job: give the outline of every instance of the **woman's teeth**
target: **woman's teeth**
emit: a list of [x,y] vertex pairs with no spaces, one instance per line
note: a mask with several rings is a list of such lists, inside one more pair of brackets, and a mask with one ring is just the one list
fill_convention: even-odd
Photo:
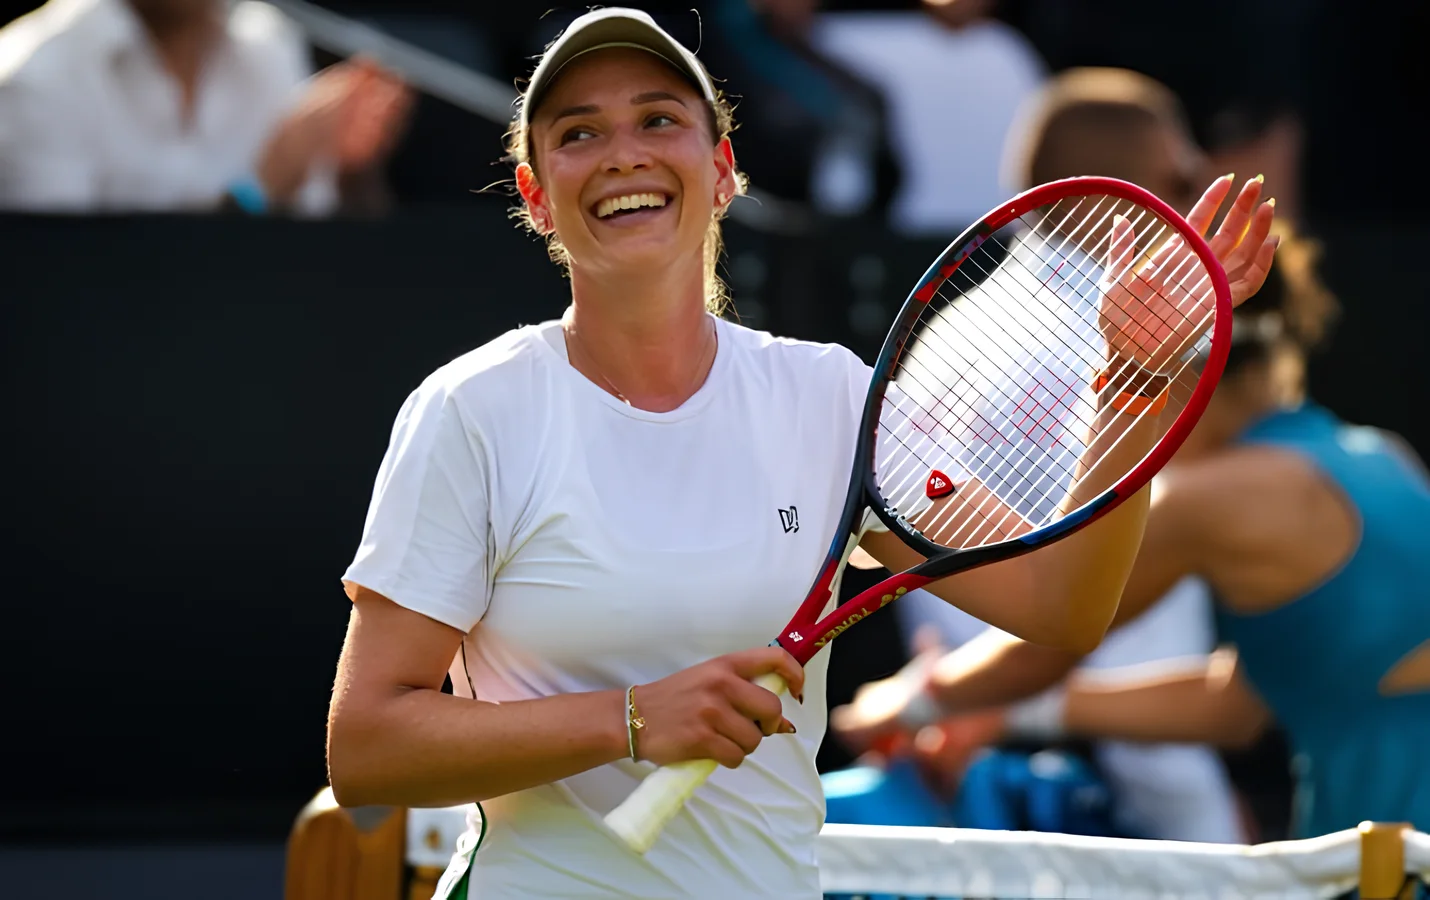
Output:
[[662,207],[667,204],[664,194],[650,193],[642,193],[610,198],[600,201],[596,207],[596,214],[598,218],[605,218],[617,212],[645,207]]

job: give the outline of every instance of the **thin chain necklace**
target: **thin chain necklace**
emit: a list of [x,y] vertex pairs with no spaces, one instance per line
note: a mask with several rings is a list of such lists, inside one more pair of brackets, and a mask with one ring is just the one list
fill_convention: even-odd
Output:
[[[579,348],[581,353],[612,394],[619,400],[629,406],[631,402],[613,383],[600,367],[575,330],[563,323],[563,332],[567,340],[568,352],[573,344]],[[697,379],[701,377],[706,365],[706,357],[703,353],[695,369],[695,375]],[[718,332],[712,322],[712,357],[718,350]]]

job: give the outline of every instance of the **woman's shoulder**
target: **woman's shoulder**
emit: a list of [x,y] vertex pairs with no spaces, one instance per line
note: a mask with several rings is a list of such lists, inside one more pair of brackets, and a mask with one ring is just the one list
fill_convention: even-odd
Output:
[[855,353],[843,345],[776,336],[771,333],[726,320],[724,334],[736,344],[750,364],[776,370],[789,375],[824,378],[837,374],[857,374],[864,378],[870,369]]
[[1273,445],[1232,445],[1200,459],[1171,465],[1159,475],[1153,498],[1160,495],[1173,501],[1172,506],[1201,509],[1208,518],[1224,525],[1230,521],[1245,523],[1262,522],[1269,513],[1279,517],[1289,510],[1303,510],[1335,491],[1314,461],[1293,450]]
[[441,418],[454,414],[468,426],[484,431],[512,416],[529,417],[536,401],[546,391],[555,352],[547,342],[549,329],[559,327],[559,323],[550,322],[515,328],[449,361],[427,375],[411,393],[404,408],[407,415]]
[[531,379],[534,374],[547,368],[552,354],[548,333],[560,325],[554,321],[514,328],[442,365],[423,380],[423,389],[458,395],[473,390],[483,391],[492,387],[514,388]]

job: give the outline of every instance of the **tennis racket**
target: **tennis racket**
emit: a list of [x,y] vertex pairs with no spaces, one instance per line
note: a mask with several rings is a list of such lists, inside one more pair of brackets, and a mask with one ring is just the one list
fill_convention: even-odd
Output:
[[[776,641],[803,665],[838,635],[902,595],[943,577],[1036,550],[1089,525],[1141,489],[1175,452],[1202,413],[1221,373],[1230,346],[1232,301],[1227,276],[1203,237],[1169,206],[1135,184],[1090,176],[1054,182],[1022,193],[963,232],[924,274],[904,304],[877,358],[862,417],[847,497],[833,542],[806,598]],[[650,775],[605,821],[633,849],[643,854],[718,764],[707,760],[665,766]],[[846,561],[873,520],[869,514],[927,560],[876,585],[829,612]],[[1118,448],[1131,431],[1152,416],[1138,439],[1161,432],[1145,455]],[[776,674],[755,681],[778,695],[787,686]]]

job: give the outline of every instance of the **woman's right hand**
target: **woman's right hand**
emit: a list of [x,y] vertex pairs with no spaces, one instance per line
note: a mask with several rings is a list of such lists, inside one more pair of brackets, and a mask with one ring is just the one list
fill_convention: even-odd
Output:
[[647,724],[635,733],[638,759],[664,765],[698,759],[711,759],[728,768],[736,768],[768,735],[796,733],[794,726],[783,716],[781,697],[752,683],[752,679],[773,672],[785,680],[790,694],[802,702],[804,669],[787,651],[778,647],[765,647],[721,656],[678,672],[663,679],[634,688],[635,707]]

